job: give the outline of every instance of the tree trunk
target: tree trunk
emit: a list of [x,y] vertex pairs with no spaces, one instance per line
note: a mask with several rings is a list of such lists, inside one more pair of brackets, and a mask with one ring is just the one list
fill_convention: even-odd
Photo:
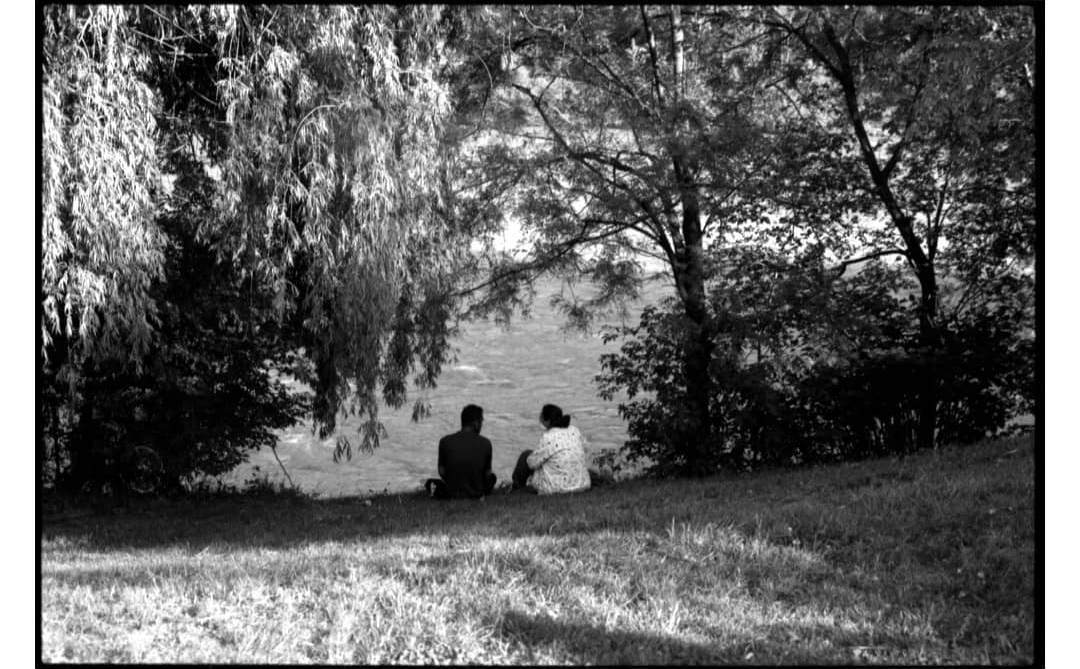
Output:
[[941,334],[937,326],[938,291],[934,267],[932,263],[928,262],[919,268],[918,274],[921,290],[919,321],[920,325],[920,342],[926,362],[920,370],[923,376],[919,401],[919,411],[916,444],[917,449],[933,449],[936,445],[936,434],[938,407],[938,372],[933,353],[937,351],[941,345]]
[[[714,447],[710,403],[713,393],[710,365],[714,348],[712,323],[708,313],[704,276],[703,232],[701,228],[699,195],[679,137],[671,146],[672,164],[682,206],[681,230],[683,243],[674,273],[678,292],[686,314],[692,324],[684,352],[684,375],[686,380],[688,425],[678,431],[681,441],[679,447],[684,458],[684,474],[703,475],[711,471],[711,452]],[[674,4],[671,8],[671,34],[673,73],[672,99],[676,102],[682,98],[685,71],[684,38],[680,8]]]
[[65,487],[68,492],[78,493],[87,482],[99,482],[103,462],[97,462],[99,430],[93,416],[92,404],[84,399],[79,410],[79,418],[67,443],[69,463],[65,478]]
[[687,414],[692,424],[683,436],[684,442],[681,446],[685,460],[686,473],[692,475],[707,474],[710,468],[710,452],[713,448],[713,423],[710,407],[713,390],[710,366],[715,345],[713,339],[713,324],[708,312],[704,278],[703,236],[700,224],[700,210],[696,192],[691,186],[682,192],[683,214],[682,228],[685,245],[675,275],[677,288],[686,315],[692,323],[684,353],[684,369],[687,393]]
[[54,401],[50,409],[51,424],[47,426],[45,430],[50,442],[51,451],[53,462],[53,476],[51,481],[53,488],[59,488],[64,474],[63,468],[62,433],[60,406],[60,402]]
[[[826,58],[819,57],[841,85],[849,118],[873,184],[881,201],[903,240],[908,259],[915,269],[921,290],[919,314],[920,344],[927,363],[920,370],[923,378],[920,390],[916,447],[922,449],[934,448],[937,417],[937,373],[932,360],[932,354],[940,345],[940,334],[937,327],[937,285],[933,262],[924,249],[915,231],[912,218],[904,212],[889,182],[890,169],[883,168],[877,158],[874,147],[869,137],[860,111],[854,71],[847,50],[838,38],[831,25],[826,23],[823,30],[838,60],[838,66],[831,65]],[[898,153],[894,153],[893,160],[900,158]]]

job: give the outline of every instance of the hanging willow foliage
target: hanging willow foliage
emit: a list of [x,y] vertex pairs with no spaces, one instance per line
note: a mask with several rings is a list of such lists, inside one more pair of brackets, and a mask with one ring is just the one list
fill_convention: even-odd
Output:
[[[42,92],[42,263],[41,270],[43,359],[60,358],[76,363],[89,357],[125,359],[137,363],[151,344],[156,310],[148,292],[152,281],[161,277],[163,237],[153,221],[155,198],[162,180],[156,159],[155,125],[156,98],[153,90],[141,79],[147,60],[134,46],[123,8],[109,7],[46,7],[44,18]],[[53,350],[56,337],[62,337],[64,352]]]
[[[161,279],[163,236],[153,219],[184,204],[166,184],[182,184],[185,174],[166,174],[164,152],[188,151],[187,169],[201,170],[195,180],[210,176],[216,190],[211,214],[199,221],[199,241],[210,245],[252,291],[272,296],[279,320],[301,325],[293,345],[307,362],[293,371],[315,389],[314,419],[324,437],[332,433],[342,411],[363,416],[362,447],[378,446],[378,400],[401,407],[409,381],[432,387],[447,357],[455,272],[468,253],[468,238],[446,214],[444,118],[450,109],[445,89],[434,74],[444,61],[444,16],[438,6],[212,6],[46,7],[43,74],[43,359],[48,363],[62,344],[84,360],[110,353],[135,362],[154,340],[155,305],[147,289]],[[167,90],[199,98],[199,104],[163,108],[160,92]],[[210,85],[189,78],[196,53],[199,68],[210,60]],[[347,442],[338,455],[352,452]]]
[[324,437],[333,431],[340,409],[367,417],[361,432],[365,449],[378,446],[378,387],[389,405],[398,407],[406,400],[405,383],[415,354],[421,359],[420,385],[433,385],[446,351],[446,325],[450,310],[446,277],[466,244],[453,242],[453,232],[435,212],[440,202],[438,171],[443,120],[448,108],[445,91],[432,75],[441,57],[440,10],[434,7],[322,6],[249,8],[218,12],[221,79],[217,91],[231,134],[220,168],[220,219],[207,221],[200,233],[280,298],[284,310],[301,313],[313,372],[307,379],[316,390],[315,415]]

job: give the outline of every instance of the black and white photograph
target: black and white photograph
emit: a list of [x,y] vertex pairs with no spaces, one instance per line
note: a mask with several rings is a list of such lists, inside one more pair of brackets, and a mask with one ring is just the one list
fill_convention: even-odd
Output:
[[[1045,319],[1077,304],[1061,274],[1046,282],[1044,248],[1061,272],[1080,241],[1045,235],[1071,226],[1069,212],[1045,213],[1045,180],[1072,175],[1068,162],[1047,166],[1045,116],[1045,27],[1066,19],[1032,2],[943,5],[39,4],[10,25],[24,75],[31,17],[35,25],[34,173],[18,162],[13,199],[35,199],[34,338],[7,348],[34,362],[35,663],[42,664],[708,665],[1046,665],[1047,623],[1068,621],[1067,608],[1047,609],[1046,557],[1069,560],[1067,501],[1048,524]],[[14,417],[29,426],[29,394],[12,383]],[[1058,430],[1070,410],[1065,382],[1056,396]],[[1069,468],[1058,463],[1051,487],[1067,493]],[[28,138],[29,111],[8,131]],[[16,509],[31,492],[20,487],[7,502]],[[1077,443],[1059,430],[1058,449]]]

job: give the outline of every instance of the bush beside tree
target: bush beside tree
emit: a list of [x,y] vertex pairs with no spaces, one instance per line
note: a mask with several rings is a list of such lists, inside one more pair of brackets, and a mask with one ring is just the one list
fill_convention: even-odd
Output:
[[[701,474],[797,464],[811,464],[907,453],[917,449],[920,402],[928,378],[936,383],[939,443],[972,443],[1008,431],[1010,419],[1032,410],[1034,398],[1034,338],[1023,312],[999,310],[956,322],[946,333],[944,347],[929,350],[921,345],[907,302],[893,291],[902,273],[875,260],[850,279],[831,278],[827,269],[804,260],[786,264],[774,255],[752,250],[740,254],[727,252],[726,259],[738,259],[710,282],[710,300],[722,328],[709,369],[717,389],[709,399],[713,429],[704,443],[710,460]],[[688,330],[679,312],[670,304],[645,309],[637,326],[607,329],[605,341],[622,340],[619,352],[602,356],[601,395],[609,400],[622,390],[630,399],[618,406],[631,434],[623,450],[628,460],[648,463],[651,473],[662,475],[684,472],[679,440],[702,438],[684,412],[686,387],[672,360]],[[742,282],[753,282],[754,290],[747,290]]]

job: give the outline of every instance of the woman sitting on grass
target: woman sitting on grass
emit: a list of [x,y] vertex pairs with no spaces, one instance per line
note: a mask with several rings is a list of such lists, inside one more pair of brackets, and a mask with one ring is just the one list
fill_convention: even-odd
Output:
[[539,421],[545,429],[537,449],[522,451],[513,474],[513,488],[530,490],[542,494],[572,492],[588,490],[591,486],[585,451],[586,439],[578,428],[570,425],[570,415],[564,415],[559,406],[548,404],[543,406]]

